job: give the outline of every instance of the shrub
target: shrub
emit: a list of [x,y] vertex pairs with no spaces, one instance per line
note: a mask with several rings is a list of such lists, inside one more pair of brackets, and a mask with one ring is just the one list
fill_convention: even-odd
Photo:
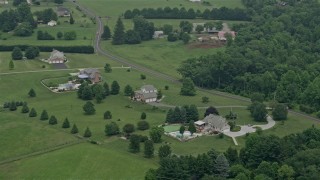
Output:
[[112,119],[112,115],[110,111],[106,111],[104,114],[104,119]]
[[56,117],[52,115],[49,120],[49,124],[52,125],[53,125],[57,124],[57,120]]
[[105,133],[108,137],[109,136],[115,135],[120,133],[119,126],[114,122],[112,122],[108,124],[105,126]]
[[146,113],[144,112],[143,111],[140,118],[143,120],[146,119]]
[[146,130],[150,128],[148,127],[150,127],[148,122],[146,121],[139,121],[137,124],[138,131],[139,130]]

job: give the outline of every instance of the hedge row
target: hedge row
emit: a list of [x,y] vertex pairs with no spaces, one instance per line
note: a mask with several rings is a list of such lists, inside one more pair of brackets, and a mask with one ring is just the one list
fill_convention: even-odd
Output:
[[[67,53],[76,53],[93,54],[94,52],[94,48],[91,46],[37,46],[41,52],[50,52],[54,49]],[[14,47],[18,47],[22,50],[24,51],[26,48],[30,46],[31,45],[14,45],[10,46],[4,45],[0,45],[0,51],[12,51]]]

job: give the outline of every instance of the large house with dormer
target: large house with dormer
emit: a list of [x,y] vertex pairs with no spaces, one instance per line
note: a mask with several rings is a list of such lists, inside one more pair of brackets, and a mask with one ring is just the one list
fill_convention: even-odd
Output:
[[138,101],[146,102],[147,103],[152,102],[156,102],[157,100],[157,89],[152,85],[145,85],[143,86],[142,86],[140,90],[136,91],[135,90],[135,94],[134,99]]

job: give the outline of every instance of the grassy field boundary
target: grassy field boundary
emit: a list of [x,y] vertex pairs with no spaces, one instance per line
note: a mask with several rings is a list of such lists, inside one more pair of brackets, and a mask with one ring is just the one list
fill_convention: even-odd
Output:
[[9,163],[20,160],[35,156],[47,153],[54,151],[71,146],[86,142],[84,139],[80,139],[82,137],[78,136],[76,137],[80,138],[78,140],[74,141],[72,141],[61,144],[46,148],[42,150],[33,152],[31,153],[25,154],[18,156],[14,157],[1,161],[0,160],[0,165],[1,165]]

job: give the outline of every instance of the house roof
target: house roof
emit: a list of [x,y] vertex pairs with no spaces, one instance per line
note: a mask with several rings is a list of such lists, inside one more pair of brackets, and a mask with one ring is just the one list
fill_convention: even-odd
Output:
[[81,75],[87,75],[87,76],[91,78],[89,79],[94,79],[96,77],[96,73],[100,74],[99,70],[94,68],[89,68],[81,70],[78,77]]
[[52,20],[47,23],[58,23],[56,21]]
[[48,60],[50,61],[55,60],[64,60],[65,58],[64,53],[57,50],[53,49],[53,51],[52,51],[50,56]]
[[227,128],[229,126],[226,121],[223,117],[212,114],[211,114],[207,116],[201,121],[204,121],[206,124],[211,125],[211,126],[216,128],[217,129],[223,130]]
[[156,92],[146,93],[140,90],[136,91],[135,92],[135,93],[140,94],[145,98],[143,99],[150,99],[157,98],[157,93]]
[[205,124],[205,122],[200,120],[197,121],[193,123],[197,124],[196,125],[200,126],[204,124]]
[[145,89],[147,91],[154,91],[157,89],[152,85],[145,85],[141,87],[141,89]]

